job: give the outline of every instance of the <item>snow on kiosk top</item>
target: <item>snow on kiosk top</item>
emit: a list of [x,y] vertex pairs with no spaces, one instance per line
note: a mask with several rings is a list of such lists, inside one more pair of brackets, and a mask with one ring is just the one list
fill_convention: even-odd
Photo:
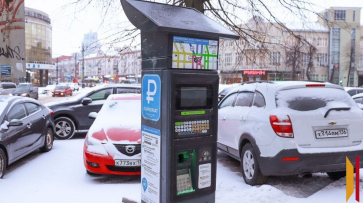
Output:
[[196,9],[170,5],[166,4],[152,2],[129,0],[121,0],[122,7],[127,17],[134,26],[142,31],[158,31],[181,34],[185,34],[189,35],[192,34],[206,37],[219,38],[226,38],[239,39],[239,36],[213,20],[204,15]]

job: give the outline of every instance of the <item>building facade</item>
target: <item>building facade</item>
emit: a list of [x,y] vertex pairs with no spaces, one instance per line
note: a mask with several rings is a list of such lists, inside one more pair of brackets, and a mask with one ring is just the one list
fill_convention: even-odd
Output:
[[94,32],[91,32],[84,34],[84,38],[82,44],[85,50],[85,56],[87,56],[91,54],[97,54],[100,50],[101,47],[98,38],[98,33]]
[[[255,23],[241,25],[248,30],[258,31],[259,35],[252,38],[242,39],[238,41],[233,41],[229,40],[220,42],[219,59],[220,82],[224,84],[263,80],[299,80],[326,81],[347,86],[356,86],[363,83],[363,66],[363,58],[362,54],[363,40],[360,23],[360,12],[361,8],[337,8],[333,7],[323,12],[315,23],[304,23],[283,24],[294,33],[287,32],[282,29],[281,25],[260,22],[257,27]],[[339,18],[341,12],[345,10],[345,18]],[[329,17],[334,15],[338,16],[338,22]],[[351,76],[348,84],[348,74]],[[326,19],[321,18],[325,15]]]
[[24,7],[24,1],[18,0],[13,0],[11,1],[0,1],[1,6],[0,7],[0,71],[1,69],[0,81],[23,82],[25,77],[26,70],[25,69],[25,30]]
[[[120,49],[115,49],[114,51],[106,53],[99,52],[98,54],[90,54],[84,58],[84,78],[93,78],[96,80],[115,82],[117,83],[125,79],[134,79],[140,82],[141,80],[141,51],[120,51]],[[79,78],[81,81],[82,72],[83,60],[80,58],[78,68],[79,73]]]
[[51,21],[48,14],[38,10],[30,8],[25,8],[25,23],[26,65],[26,81],[32,83],[37,86],[47,86],[49,77],[52,74],[50,73],[56,69],[52,62],[52,30]]

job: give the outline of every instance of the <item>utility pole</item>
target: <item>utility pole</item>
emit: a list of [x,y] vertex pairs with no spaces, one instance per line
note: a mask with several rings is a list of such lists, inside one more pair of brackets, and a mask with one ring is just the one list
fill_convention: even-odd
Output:
[[82,44],[82,61],[83,59],[82,68],[82,88],[85,88],[84,79],[84,68],[85,70],[84,64],[85,66],[84,61],[84,53],[85,49],[84,48],[84,44]]
[[74,57],[75,61],[74,60],[75,64],[75,69],[74,67],[75,75],[75,80],[77,77],[77,61],[76,63],[77,59],[77,53],[75,53],[75,59]]
[[58,58],[60,57],[57,57],[57,61],[56,70],[56,86],[58,83]]

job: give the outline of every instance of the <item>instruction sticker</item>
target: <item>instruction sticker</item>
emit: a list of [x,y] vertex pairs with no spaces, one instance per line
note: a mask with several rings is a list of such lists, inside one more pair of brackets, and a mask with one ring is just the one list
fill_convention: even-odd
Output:
[[205,164],[199,165],[199,171],[198,184],[198,188],[201,189],[206,188],[211,186],[211,163],[209,163]]
[[160,200],[160,153],[161,147],[160,143],[161,139],[161,135],[160,130],[142,125],[142,160],[141,169],[142,191],[142,201],[148,203],[158,203]]

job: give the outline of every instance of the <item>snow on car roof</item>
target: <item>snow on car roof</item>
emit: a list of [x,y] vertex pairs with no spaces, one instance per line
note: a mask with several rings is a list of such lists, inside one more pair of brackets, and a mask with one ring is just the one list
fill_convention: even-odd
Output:
[[277,89],[275,90],[280,90],[287,89],[295,87],[300,88],[298,87],[303,87],[308,84],[324,84],[326,88],[327,87],[335,88],[344,90],[343,89],[343,87],[333,84],[326,82],[321,82],[303,81],[262,81],[264,82],[259,82],[244,84],[234,88],[235,89],[231,90],[229,94],[234,93],[240,91],[255,91],[256,88],[261,85],[265,85],[268,84],[269,86],[273,86]]
[[363,93],[360,93],[358,94],[352,96],[353,99],[363,97]]
[[99,140],[107,140],[112,143],[123,144],[132,143],[136,144],[141,142],[141,96],[137,94],[113,94],[108,97],[103,106],[99,112],[96,119],[90,129],[88,135],[93,137]]
[[106,99],[109,100],[141,100],[141,95],[139,94],[113,94],[115,95],[111,95]]

